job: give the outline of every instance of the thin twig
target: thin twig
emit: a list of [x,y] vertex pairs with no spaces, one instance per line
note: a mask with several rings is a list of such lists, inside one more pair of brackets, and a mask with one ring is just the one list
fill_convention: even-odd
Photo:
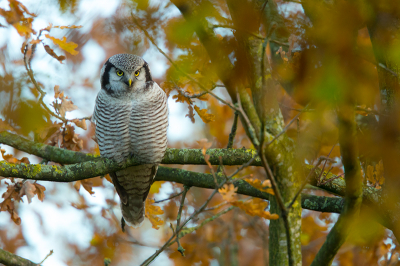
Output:
[[161,200],[153,202],[155,203],[160,203],[165,201],[170,200],[176,197],[177,197],[183,193],[185,191],[182,191],[178,193],[173,195],[168,198]]
[[50,250],[49,254],[47,254],[45,258],[39,263],[37,264],[40,265],[47,259],[47,258],[53,254],[53,250]]
[[65,118],[63,118],[55,113],[51,110],[49,108],[44,102],[43,99],[46,94],[41,88],[34,77],[34,75],[33,70],[29,67],[31,60],[33,56],[34,50],[32,50],[31,55],[28,63],[26,57],[28,49],[28,44],[26,44],[24,50],[24,64],[31,81],[35,87],[38,92],[40,93],[39,103],[53,116],[59,119],[64,122],[66,121]]
[[[176,228],[179,228],[180,224],[182,211],[184,204],[186,194],[190,188],[191,187],[185,186],[184,187],[183,193],[182,195],[179,209],[177,217],[177,223]],[[185,256],[184,252],[185,250],[181,245],[179,239],[179,234],[176,234],[176,241],[178,245],[178,250],[181,254],[184,258]]]
[[236,134],[237,128],[238,117],[238,113],[239,112],[235,111],[234,116],[234,120],[232,125],[231,132],[230,131],[228,142],[227,149],[232,149],[233,147],[233,142]]

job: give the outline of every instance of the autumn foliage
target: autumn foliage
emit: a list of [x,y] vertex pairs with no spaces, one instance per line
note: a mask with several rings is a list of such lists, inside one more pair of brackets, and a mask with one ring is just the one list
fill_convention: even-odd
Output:
[[[204,165],[177,164],[170,167],[207,174],[213,179],[211,189],[195,178],[190,186],[175,182],[158,181],[153,184],[145,204],[145,224],[139,228],[121,227],[119,201],[109,175],[65,183],[54,183],[3,176],[0,185],[0,248],[36,262],[43,260],[50,251],[41,249],[56,234],[58,239],[50,245],[53,251],[42,265],[135,265],[152,263],[159,265],[206,265],[289,265],[291,257],[296,264],[310,265],[320,257],[332,256],[335,265],[398,265],[400,253],[399,189],[400,123],[399,115],[400,5],[394,1],[236,1],[211,0],[191,1],[124,1],[95,9],[90,15],[83,1],[57,1],[48,5],[66,25],[59,25],[46,14],[45,4],[35,5],[26,1],[7,0],[0,8],[0,130],[38,143],[71,151],[100,155],[90,120],[99,84],[99,72],[105,60],[116,53],[133,53],[148,60],[154,79],[168,95],[170,112],[169,148],[198,149]],[[15,166],[33,165],[38,172],[42,164],[62,169],[67,165],[21,152],[5,139],[1,141],[0,175],[2,165]],[[212,148],[231,149],[253,149],[256,164],[228,165],[211,163],[207,151]],[[61,216],[70,223],[62,225],[55,231],[47,225]],[[258,193],[256,197],[247,196],[239,190],[239,184]],[[339,241],[330,248],[328,239],[335,234]],[[36,240],[27,234],[31,230],[38,230]],[[292,247],[284,235],[291,230]],[[337,206],[328,205],[330,199],[336,199]],[[75,226],[82,232],[68,231]]]

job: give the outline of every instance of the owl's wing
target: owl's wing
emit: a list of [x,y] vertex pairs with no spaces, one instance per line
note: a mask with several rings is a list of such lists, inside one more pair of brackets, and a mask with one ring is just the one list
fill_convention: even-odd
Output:
[[110,177],[111,176],[113,184],[116,189],[121,201],[124,205],[126,205],[128,201],[128,195],[125,189],[121,185],[118,181],[118,180],[117,176],[115,172],[109,173]]

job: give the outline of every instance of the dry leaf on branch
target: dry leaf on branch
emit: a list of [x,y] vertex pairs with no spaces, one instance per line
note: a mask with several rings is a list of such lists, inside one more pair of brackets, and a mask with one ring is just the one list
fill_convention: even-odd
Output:
[[62,99],[61,105],[59,105],[59,110],[58,110],[61,116],[61,117],[65,118],[65,116],[66,112],[76,110],[78,109],[78,107],[74,105],[72,101],[68,100],[66,96],[63,96]]
[[164,211],[158,206],[153,205],[154,201],[155,200],[151,199],[147,198],[145,202],[145,216],[148,218],[151,223],[153,228],[157,230],[158,230],[160,225],[164,224],[164,221],[160,219],[157,215],[161,215],[164,214]]
[[77,55],[79,52],[74,49],[78,47],[78,46],[79,45],[73,42],[67,42],[66,38],[64,35],[63,39],[58,39],[49,35],[50,34],[46,34],[45,37],[53,41],[53,43],[59,46],[60,48],[69,53],[72,55]]
[[237,201],[231,202],[231,204],[238,207],[243,210],[248,214],[252,216],[258,216],[267,219],[271,220],[275,220],[279,218],[280,217],[276,214],[272,214],[268,211],[265,211],[268,205],[268,202],[258,198],[253,198],[253,199],[245,201],[245,202],[241,201]]
[[81,119],[73,119],[72,122],[77,126],[83,129],[83,130],[87,130],[86,120],[85,119],[79,120]]
[[228,202],[234,202],[236,199],[236,193],[238,189],[236,186],[235,188],[233,184],[224,184],[224,185],[222,188],[218,189],[219,193],[222,195],[223,199],[227,201]]
[[272,188],[271,189],[271,184],[270,180],[264,180],[262,183],[261,180],[254,178],[245,178],[244,180],[252,186],[261,191],[274,195],[274,192]]
[[207,123],[215,121],[215,115],[211,114],[209,114],[207,113],[207,109],[201,109],[195,105],[194,108],[195,109],[197,113],[203,121],[205,123]]
[[51,56],[56,59],[61,63],[63,63],[61,62],[67,58],[64,56],[59,56],[55,53],[53,49],[51,49],[49,45],[44,45],[45,51]]

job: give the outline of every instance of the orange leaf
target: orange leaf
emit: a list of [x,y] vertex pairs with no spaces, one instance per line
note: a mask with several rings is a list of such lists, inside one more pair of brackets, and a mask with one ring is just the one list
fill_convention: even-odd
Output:
[[154,200],[147,198],[145,204],[145,216],[149,219],[152,224],[152,227],[157,230],[158,230],[160,225],[164,224],[164,221],[160,219],[160,218],[156,216],[164,214],[164,211],[158,206],[151,205],[154,203]]
[[207,113],[207,109],[202,109],[198,108],[200,107],[194,106],[194,110],[195,109],[197,113],[203,121],[205,123],[207,123],[215,121],[215,115],[211,114],[209,114]]
[[52,40],[54,44],[58,45],[59,47],[72,55],[76,55],[80,52],[74,50],[78,47],[78,46],[79,45],[73,42],[68,42],[67,43],[66,38],[64,35],[63,39],[58,39],[49,35],[50,34],[47,34],[44,36]]
[[262,183],[261,180],[254,178],[245,178],[244,180],[252,186],[261,191],[274,195],[274,192],[272,188],[271,189],[271,184],[270,180],[264,180]]
[[54,26],[54,28],[65,29],[76,29],[84,27],[80,25],[79,26],[73,25],[71,26]]
[[275,220],[279,218],[280,217],[276,214],[272,214],[268,211],[265,211],[266,207],[268,206],[268,202],[258,198],[254,198],[245,202],[241,201],[237,201],[231,202],[231,204],[238,207],[243,210],[248,214],[254,216],[258,216],[267,219],[271,220]]
[[186,103],[185,102],[190,105],[193,103],[191,102],[190,98],[185,97],[183,94],[179,93],[175,95],[173,95],[172,99],[176,99],[176,102]]
[[238,188],[236,186],[235,188],[233,184],[224,184],[224,186],[222,188],[218,189],[219,193],[222,195],[223,199],[229,202],[232,202],[236,200],[236,193]]

